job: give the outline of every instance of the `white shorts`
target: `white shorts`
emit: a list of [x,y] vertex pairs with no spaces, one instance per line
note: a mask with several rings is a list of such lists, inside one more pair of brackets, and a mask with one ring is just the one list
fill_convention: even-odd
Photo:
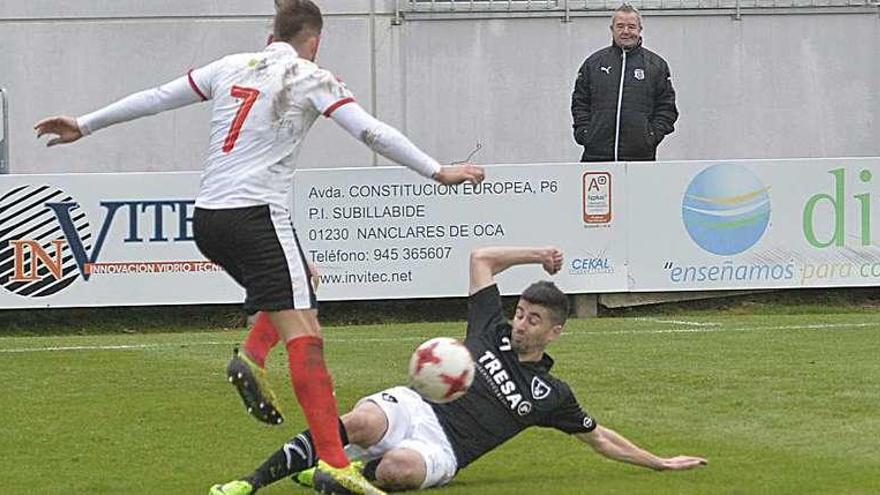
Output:
[[421,486],[422,489],[444,485],[451,481],[457,470],[457,463],[453,449],[430,404],[423,400],[419,394],[408,387],[397,386],[363,398],[358,402],[358,406],[365,401],[373,402],[383,410],[388,420],[388,428],[382,439],[376,444],[365,450],[355,446],[347,446],[346,451],[350,457],[368,460],[378,458],[390,450],[402,448],[418,452],[424,460],[427,468],[426,478]]

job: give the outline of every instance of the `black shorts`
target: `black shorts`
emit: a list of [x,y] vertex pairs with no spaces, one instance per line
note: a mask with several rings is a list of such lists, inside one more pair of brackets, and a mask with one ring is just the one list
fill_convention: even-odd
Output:
[[249,313],[290,309],[313,309],[317,307],[317,302],[310,280],[310,272],[291,221],[288,212],[268,205],[214,210],[195,208],[193,226],[196,245],[205,257],[224,268],[246,291],[245,310]]

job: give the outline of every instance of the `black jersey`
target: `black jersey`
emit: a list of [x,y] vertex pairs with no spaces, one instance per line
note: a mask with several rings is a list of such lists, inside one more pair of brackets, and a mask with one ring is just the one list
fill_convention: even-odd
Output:
[[475,377],[470,389],[463,397],[446,404],[431,404],[454,450],[459,470],[530,426],[551,427],[570,434],[592,431],[596,426],[595,421],[582,410],[569,386],[549,373],[554,361],[545,353],[539,362],[520,362],[510,343],[512,328],[503,314],[500,294],[495,284],[470,296],[467,333],[465,344],[474,358],[476,367]]

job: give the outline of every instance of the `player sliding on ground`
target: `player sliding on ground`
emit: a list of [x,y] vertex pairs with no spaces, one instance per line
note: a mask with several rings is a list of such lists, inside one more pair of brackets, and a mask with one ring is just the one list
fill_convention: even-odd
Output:
[[[342,416],[339,425],[341,435],[348,445],[347,450],[364,476],[386,490],[406,490],[441,486],[450,482],[457,472],[527,428],[534,426],[550,427],[571,434],[608,458],[657,470],[683,470],[705,465],[708,461],[699,457],[681,456],[662,458],[638,447],[618,433],[600,425],[582,409],[568,385],[549,373],[554,361],[545,352],[546,347],[560,336],[569,310],[567,297],[552,282],[542,281],[530,285],[520,296],[512,322],[508,322],[503,313],[500,294],[493,276],[515,265],[540,264],[550,275],[559,272],[563,260],[561,251],[553,247],[529,248],[479,248],[471,254],[468,323],[465,342],[476,363],[475,377],[470,389],[462,398],[443,404],[428,403],[408,387],[394,387],[361,399],[352,411]],[[273,454],[250,475],[210,488],[210,495],[250,495],[269,484],[289,476],[302,485],[321,487],[324,474],[314,469],[316,462],[311,431],[303,431]]]
[[213,103],[209,152],[195,206],[193,228],[196,244],[205,256],[225,269],[246,291],[245,310],[260,313],[244,344],[244,354],[235,354],[227,369],[229,378],[237,388],[249,412],[264,423],[279,424],[283,420],[264,378],[265,358],[271,348],[284,338],[294,392],[311,429],[314,449],[322,459],[317,468],[334,485],[354,493],[381,494],[348,464],[337,428],[337,407],[323,355],[323,342],[307,265],[291,222],[290,195],[297,156],[306,133],[320,115],[330,118],[374,151],[443,184],[482,181],[483,169],[472,165],[442,167],[393,128],[373,118],[357,105],[348,89],[331,74],[315,65],[323,23],[320,9],[309,0],[276,0],[273,41],[261,52],[229,55],[157,88],[137,93],[80,118],[59,116],[43,120],[34,127],[38,136],[54,134],[48,145],[74,142],[86,135],[112,125],[210,99]]

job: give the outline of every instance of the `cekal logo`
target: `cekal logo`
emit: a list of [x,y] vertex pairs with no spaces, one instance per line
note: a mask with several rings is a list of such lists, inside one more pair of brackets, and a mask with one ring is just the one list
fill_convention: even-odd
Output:
[[614,263],[604,250],[603,252],[597,253],[591,253],[587,252],[582,255],[573,257],[568,263],[569,267],[568,274],[575,275],[584,275],[607,274],[614,273]]
[[771,208],[768,190],[760,181],[755,174],[743,166],[732,164],[717,164],[703,170],[692,180],[685,193],[682,205],[682,218],[686,229],[691,238],[706,251],[719,255],[732,255],[740,253],[751,247],[763,236],[770,219]]
[[[21,185],[0,196],[0,286],[17,295],[36,298],[50,296],[68,287],[79,277],[87,282],[93,273],[165,273],[177,271],[208,271],[210,263],[195,261],[99,263],[99,256],[115,219],[120,218],[129,223],[128,236],[123,240],[127,243],[170,242],[165,230],[166,215],[177,224],[175,241],[192,241],[191,228],[191,207],[194,200],[157,200],[103,201],[99,203],[106,211],[98,236],[93,238],[86,213],[72,197],[60,189],[46,185],[37,186]],[[143,215],[153,219],[152,235],[144,240],[139,230],[139,219]]]

